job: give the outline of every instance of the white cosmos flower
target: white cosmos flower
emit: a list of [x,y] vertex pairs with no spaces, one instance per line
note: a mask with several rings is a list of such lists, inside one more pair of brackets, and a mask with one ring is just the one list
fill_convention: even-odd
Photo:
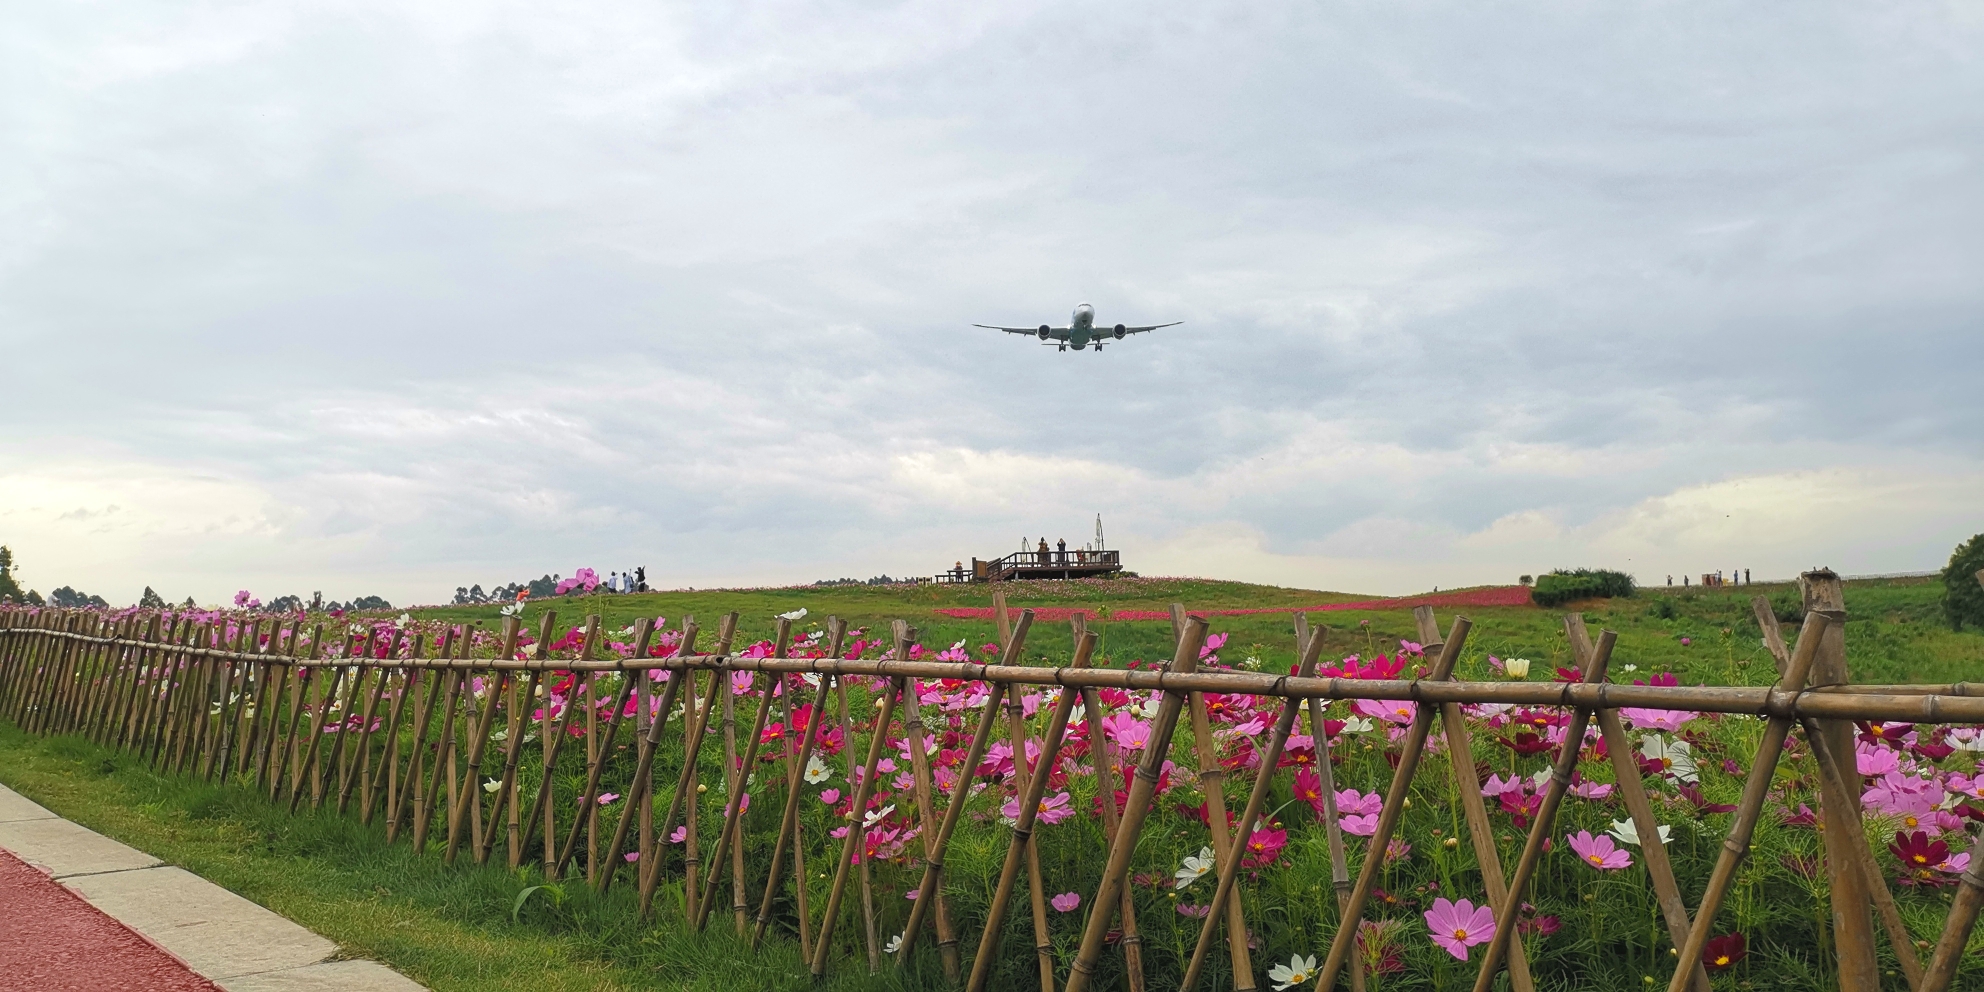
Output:
[[1317,966],[1317,958],[1313,956],[1305,957],[1298,953],[1292,956],[1288,964],[1277,964],[1270,970],[1269,977],[1275,984],[1275,989],[1284,991],[1296,986],[1308,984],[1314,977]]
[[404,627],[410,624],[413,619],[409,613],[403,612],[395,621],[396,626]]
[[807,609],[803,607],[792,611],[778,615],[778,618],[790,621],[797,621],[803,619],[808,613]]
[[827,780],[832,776],[831,770],[818,754],[810,756],[804,772],[804,779],[810,784],[818,784]]
[[1503,665],[1505,674],[1514,679],[1526,679],[1532,663],[1528,658],[1510,658],[1504,660]]
[[1203,847],[1198,856],[1187,856],[1183,861],[1183,866],[1175,872],[1175,890],[1184,890],[1214,868],[1215,861],[1211,847]]
[[[1610,835],[1627,845],[1640,846],[1640,841],[1636,822],[1630,818],[1624,820],[1611,822]],[[1672,827],[1667,825],[1659,825],[1658,830],[1660,841],[1663,846],[1669,843]]]
[[1353,733],[1369,732],[1373,726],[1372,720],[1369,718],[1352,715],[1346,718],[1343,728],[1344,732]]
[[492,778],[483,783],[483,788],[486,793],[496,793],[502,786],[501,780],[497,778]]
[[890,938],[884,948],[885,953],[890,954],[897,953],[900,948],[902,938],[899,934]]
[[864,821],[864,829],[873,827],[886,817],[894,812],[897,808],[895,804],[890,804],[869,814]]
[[509,617],[514,617],[521,616],[525,606],[525,602],[520,600],[510,605],[499,608],[499,612],[502,616]]
[[1643,739],[1640,753],[1650,760],[1661,763],[1663,769],[1681,782],[1698,782],[1699,778],[1696,764],[1693,759],[1691,745],[1684,740],[1667,741],[1659,735],[1652,734]]

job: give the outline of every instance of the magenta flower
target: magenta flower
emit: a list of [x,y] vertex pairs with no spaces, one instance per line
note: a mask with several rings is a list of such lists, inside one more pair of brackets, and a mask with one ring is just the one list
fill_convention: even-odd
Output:
[[[1035,818],[1037,822],[1048,825],[1057,824],[1073,816],[1075,811],[1070,807],[1071,797],[1068,792],[1064,791],[1053,796],[1044,798],[1039,802]],[[1020,812],[1019,797],[1012,797],[1002,806],[1001,814],[1007,818],[1017,820]]]
[[1586,830],[1573,835],[1567,835],[1566,839],[1573,851],[1585,862],[1596,869],[1605,870],[1616,870],[1625,868],[1633,864],[1630,854],[1618,848],[1609,835],[1594,837]]
[[1433,941],[1461,961],[1469,960],[1469,947],[1492,940],[1496,927],[1491,908],[1485,905],[1477,907],[1465,899],[1454,902],[1438,897],[1424,916]]
[[1375,814],[1355,815],[1344,817],[1339,821],[1340,828],[1345,833],[1357,836],[1368,837],[1374,835],[1376,831],[1379,817]]
[[608,805],[620,798],[619,794],[609,793],[602,793],[596,798],[599,805],[604,806]]
[[1054,896],[1049,901],[1055,910],[1065,913],[1075,910],[1079,906],[1081,899],[1078,893],[1071,891]]

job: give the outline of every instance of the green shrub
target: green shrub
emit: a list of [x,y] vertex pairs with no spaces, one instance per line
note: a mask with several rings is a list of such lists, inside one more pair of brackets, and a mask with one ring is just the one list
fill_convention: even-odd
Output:
[[1945,615],[1953,629],[1961,631],[1966,622],[1984,629],[1984,585],[1980,585],[1977,573],[1984,568],[1984,534],[1978,534],[1956,548],[1942,576],[1944,587],[1942,602]]
[[1575,570],[1554,570],[1537,578],[1532,591],[1532,601],[1540,606],[1553,607],[1577,600],[1593,598],[1621,598],[1634,596],[1635,585],[1631,576],[1621,572],[1580,568]]

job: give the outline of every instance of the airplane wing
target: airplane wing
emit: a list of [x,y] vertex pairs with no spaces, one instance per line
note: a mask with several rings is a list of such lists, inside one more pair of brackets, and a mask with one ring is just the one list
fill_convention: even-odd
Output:
[[[1032,336],[1037,336],[1039,327],[1007,327],[992,325],[973,324],[972,326],[990,329],[1000,330],[1007,333],[1022,334]],[[1070,329],[1065,327],[1055,328],[1049,327],[1049,339],[1068,341],[1070,335]]]
[[[1178,326],[1184,322],[1172,322],[1167,324],[1127,327],[1125,329],[1126,334],[1144,333],[1165,327]],[[1099,335],[1108,336],[1113,336],[1113,325],[1108,327],[1099,326],[1095,329]]]

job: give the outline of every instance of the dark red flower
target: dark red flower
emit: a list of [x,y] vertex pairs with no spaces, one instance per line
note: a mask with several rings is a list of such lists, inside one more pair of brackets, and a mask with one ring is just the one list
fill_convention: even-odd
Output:
[[1885,743],[1896,746],[1903,744],[1906,734],[1914,729],[1914,724],[1890,723],[1873,723],[1861,721],[1856,723],[1860,729],[1858,739],[1868,744]]
[[1513,737],[1499,737],[1499,742],[1515,751],[1519,755],[1527,756],[1538,754],[1551,749],[1549,742],[1538,735],[1527,731],[1517,731]]
[[1746,939],[1739,931],[1727,935],[1711,938],[1703,948],[1703,964],[1705,969],[1712,973],[1727,971],[1747,956]]
[[1677,790],[1680,796],[1692,805],[1697,814],[1722,813],[1734,812],[1738,807],[1730,804],[1710,803],[1698,788],[1684,784]]

